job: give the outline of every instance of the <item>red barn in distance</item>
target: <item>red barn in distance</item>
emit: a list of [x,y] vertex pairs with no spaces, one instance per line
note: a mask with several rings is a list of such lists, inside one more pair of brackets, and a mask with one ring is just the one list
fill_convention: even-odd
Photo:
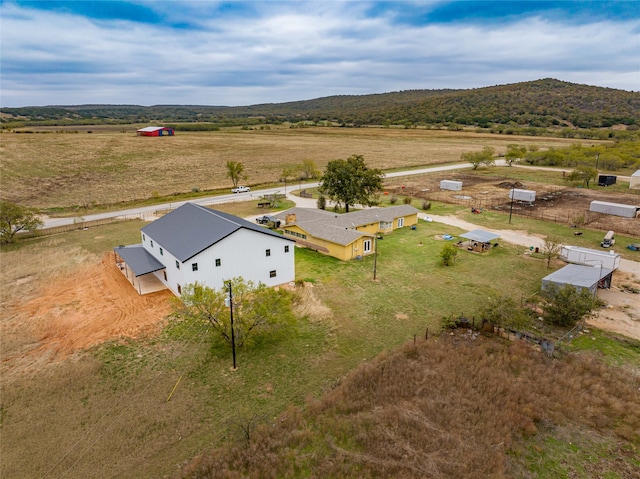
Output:
[[144,128],[137,130],[137,136],[174,136],[174,128],[154,126],[149,126]]

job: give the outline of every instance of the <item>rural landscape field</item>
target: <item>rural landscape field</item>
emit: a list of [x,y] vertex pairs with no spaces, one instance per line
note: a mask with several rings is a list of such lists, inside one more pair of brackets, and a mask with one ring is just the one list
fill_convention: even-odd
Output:
[[[139,242],[143,221],[134,220],[21,240],[0,250],[2,305],[0,332],[2,380],[0,476],[13,478],[94,477],[579,477],[640,478],[640,396],[640,341],[589,327],[573,341],[559,342],[555,357],[549,357],[529,345],[472,331],[446,328],[453,317],[478,318],[488,299],[506,297],[522,305],[539,291],[541,279],[563,263],[533,254],[526,246],[504,242],[485,255],[460,252],[453,267],[442,266],[443,234],[457,235],[465,231],[442,223],[421,221],[416,228],[397,231],[381,240],[373,277],[374,257],[345,263],[307,249],[296,248],[296,333],[263,341],[238,353],[238,370],[232,370],[228,348],[218,343],[205,323],[180,322],[170,317],[173,302],[167,291],[140,297],[115,266],[113,247]],[[604,140],[508,135],[442,129],[291,127],[281,124],[262,129],[230,128],[206,132],[178,132],[170,138],[136,137],[136,125],[23,128],[1,134],[2,199],[38,209],[47,215],[81,216],[96,211],[187,194],[227,194],[232,186],[225,167],[228,161],[243,162],[250,187],[282,186],[283,171],[311,159],[322,172],[330,160],[362,154],[368,166],[387,172],[461,162],[461,154],[491,147],[501,156],[514,143],[536,150],[610,144]],[[418,209],[431,202],[424,214],[450,216],[486,227],[557,238],[596,248],[604,232],[595,225],[584,225],[577,237],[570,221],[548,221],[516,215],[512,225],[507,209],[487,209],[475,216],[464,201],[435,196],[440,174],[385,180],[388,195],[408,196]],[[569,189],[560,170],[535,172],[515,167],[485,167],[461,172],[476,198],[504,194],[498,183],[517,181],[553,191]],[[640,276],[621,275],[615,284],[634,302],[640,295]],[[241,217],[262,214],[254,197],[248,202],[220,206]],[[631,203],[640,196],[622,187],[618,190],[590,189]],[[616,310],[634,323],[640,322],[638,306]],[[640,240],[632,230],[616,238],[621,248]],[[623,251],[623,258],[637,262],[640,252]],[[540,335],[549,333],[540,321],[533,326]],[[615,172],[626,179],[632,172],[628,167]],[[305,185],[293,179],[290,191]]]
[[509,136],[428,130],[370,128],[354,129],[316,127],[303,129],[291,129],[286,126],[276,126],[268,130],[246,130],[237,128],[216,132],[184,132],[172,137],[158,138],[136,137],[135,127],[73,127],[61,131],[78,131],[78,134],[56,132],[56,128],[29,128],[31,134],[5,133],[0,146],[3,158],[2,166],[3,194],[6,199],[29,206],[44,208],[114,204],[198,189],[229,192],[232,184],[226,173],[226,161],[238,161],[245,164],[246,184],[255,186],[278,183],[285,168],[299,165],[305,160],[312,160],[323,170],[328,161],[362,154],[369,166],[386,170],[459,162],[461,153],[480,150],[485,146],[495,147],[497,152],[504,152],[508,144],[516,143],[543,148],[569,146],[576,141],[568,139]]

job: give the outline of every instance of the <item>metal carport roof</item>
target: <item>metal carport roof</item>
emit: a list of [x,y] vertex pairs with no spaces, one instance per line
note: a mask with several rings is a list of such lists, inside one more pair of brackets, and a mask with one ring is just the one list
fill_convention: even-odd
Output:
[[476,229],[464,234],[459,235],[463,238],[484,243],[488,243],[495,239],[499,238],[500,235],[479,229]]
[[136,277],[163,269],[166,267],[151,255],[140,245],[134,245],[118,247],[114,248],[114,251],[121,257],[134,273]]

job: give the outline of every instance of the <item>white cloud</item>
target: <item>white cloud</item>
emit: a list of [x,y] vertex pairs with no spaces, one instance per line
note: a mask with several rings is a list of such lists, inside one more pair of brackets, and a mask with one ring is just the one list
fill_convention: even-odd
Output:
[[445,23],[397,26],[389,14],[368,18],[365,13],[368,4],[323,2],[279,3],[267,10],[268,3],[257,2],[247,15],[207,16],[215,4],[194,2],[170,20],[174,23],[186,22],[197,23],[198,28],[174,28],[162,23],[148,24],[119,20],[97,20],[58,12],[24,9],[12,4],[2,3],[2,106],[96,103],[239,105],[300,100],[338,94],[360,94],[424,88],[472,88],[552,77],[567,81],[640,91],[640,20],[571,25],[540,18],[529,18],[513,23]]

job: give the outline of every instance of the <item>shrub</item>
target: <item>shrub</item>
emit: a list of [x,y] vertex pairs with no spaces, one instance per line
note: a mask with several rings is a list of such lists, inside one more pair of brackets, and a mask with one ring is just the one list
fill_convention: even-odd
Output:
[[403,199],[403,203],[407,205],[410,205],[412,202],[413,198],[410,196],[405,196]]
[[431,202],[426,200],[423,200],[422,205],[422,209],[425,210],[429,210],[431,207]]
[[389,199],[390,204],[395,205],[398,199],[396,195],[392,195]]

